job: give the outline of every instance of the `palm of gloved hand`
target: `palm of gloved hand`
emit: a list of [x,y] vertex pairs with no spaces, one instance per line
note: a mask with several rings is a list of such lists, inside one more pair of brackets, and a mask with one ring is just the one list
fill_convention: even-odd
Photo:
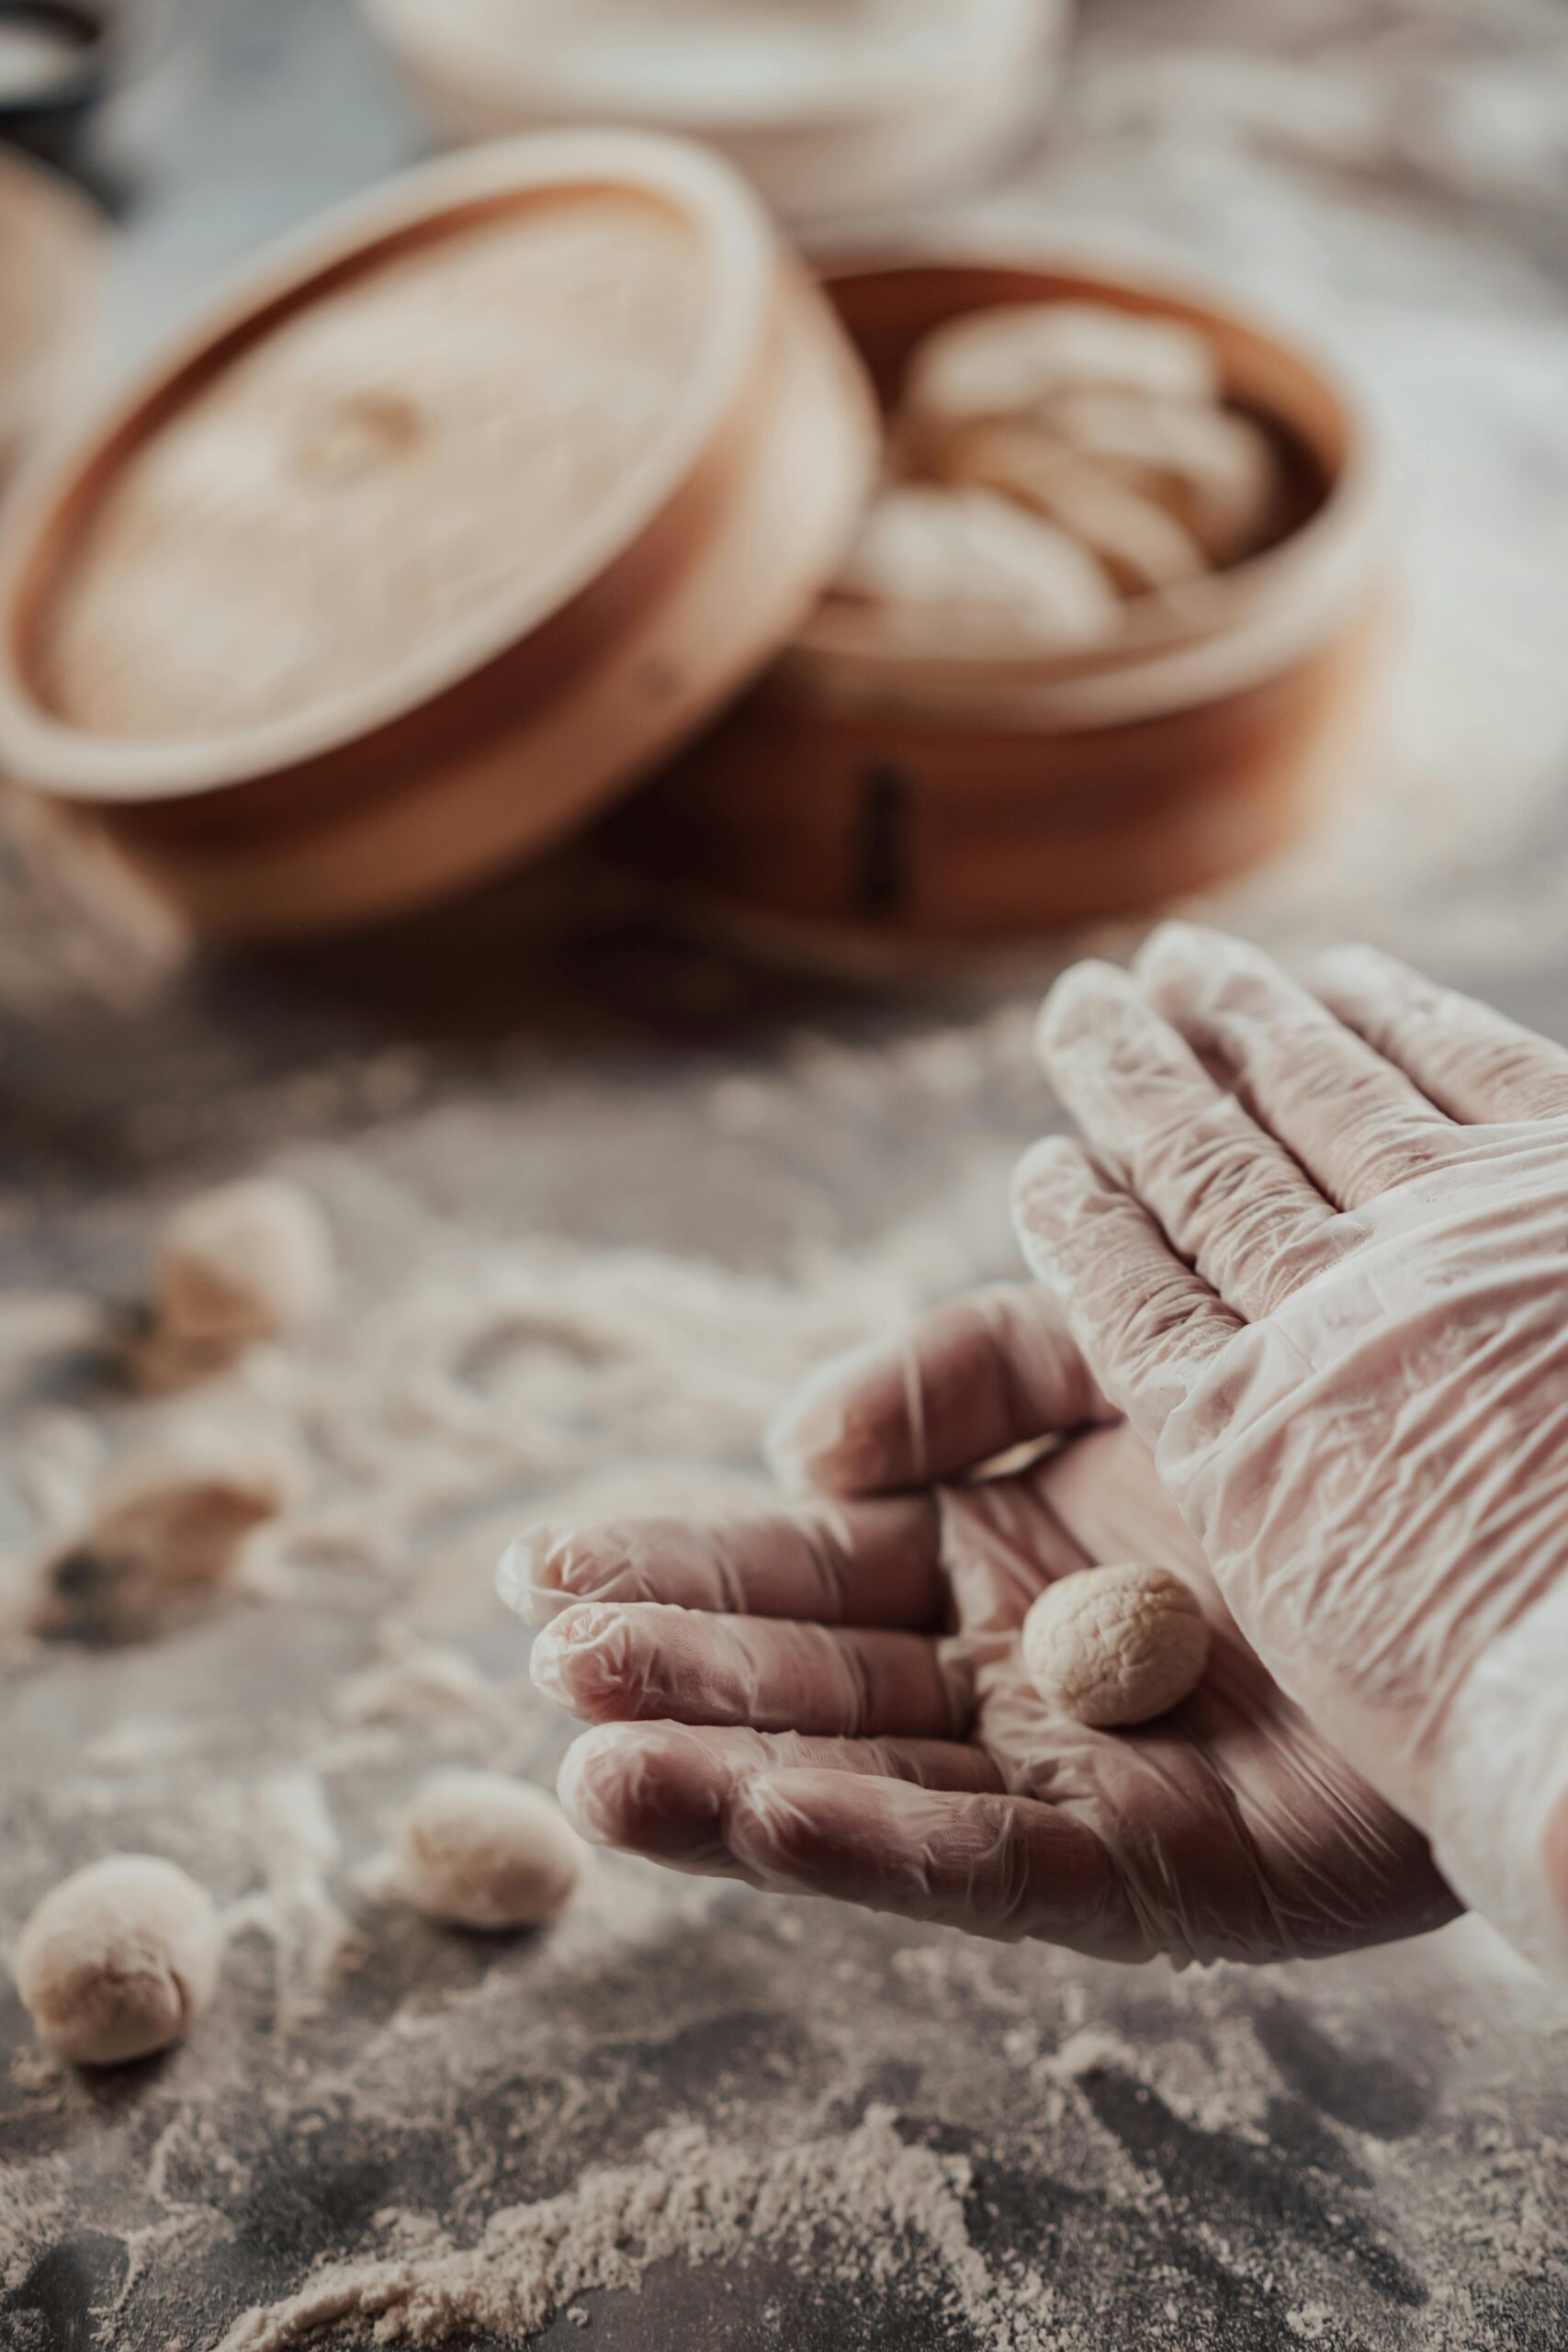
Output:
[[1041,1023],[1046,1067],[1094,1150],[1057,1141],[1039,1148],[1021,1170],[1018,1207],[1025,1246],[1106,1388],[1144,1432],[1238,1621],[1331,1737],[1399,1808],[1433,1831],[1466,1888],[1530,1948],[1562,1940],[1542,1875],[1543,1826],[1563,1793],[1562,1673],[1535,1671],[1551,1648],[1568,1655],[1568,1053],[1364,950],[1340,951],[1320,963],[1314,997],[1240,944],[1174,925],[1153,938],[1131,975],[1085,965],[1058,984]]
[[[713,1528],[658,1520],[579,1531],[536,1530],[515,1552],[506,1589],[550,1621],[535,1649],[536,1679],[570,1711],[598,1725],[568,1756],[561,1795],[588,1835],[671,1864],[950,1922],[987,1935],[1039,1937],[1110,1957],[1275,1958],[1349,1949],[1437,1925],[1455,1908],[1418,1836],[1326,1747],[1229,1626],[1197,1553],[1130,1430],[1111,1427],[1016,1475],[963,1486],[953,1475],[1051,1428],[1102,1412],[1043,1297],[998,1294],[940,1315],[880,1358],[816,1391],[793,1436],[819,1484],[924,1489],[851,1498]],[[1016,1631],[1043,1582],[1096,1560],[1152,1558],[1190,1576],[1220,1628],[1209,1673],[1194,1696],[1160,1722],[1124,1733],[1096,1732],[1046,1708],[1021,1674]]]

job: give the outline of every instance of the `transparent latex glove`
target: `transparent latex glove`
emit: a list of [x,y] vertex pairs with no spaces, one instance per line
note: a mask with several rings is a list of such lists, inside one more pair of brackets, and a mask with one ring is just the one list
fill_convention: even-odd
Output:
[[1095,1732],[1047,1708],[1021,1675],[1016,1633],[1043,1583],[1090,1562],[1133,1557],[1167,1564],[1213,1598],[1201,1557],[1155,1477],[1147,1451],[1125,1425],[1094,1431],[1026,1468],[970,1485],[924,1483],[933,1464],[951,1476],[1104,1409],[1045,1295],[1020,1287],[942,1310],[901,1340],[819,1379],[778,1434],[779,1450],[825,1485],[865,1490],[716,1525],[659,1520],[531,1531],[502,1565],[502,1593],[543,1623],[533,1663],[539,1686],[593,1728],[569,1751],[558,1786],[583,1834],[680,1868],[739,1877],[761,1887],[829,1895],[998,1937],[1036,1937],[1115,1959],[1264,1959],[1336,1951],[1436,1926],[1456,1908],[1420,1838],[1332,1752],[1266,1674],[1213,1603],[1217,1636],[1206,1681],[1168,1717],[1128,1733]]
[[1453,1887],[1541,1965],[1568,1973],[1568,1054],[1367,949],[1338,949],[1319,963],[1309,993],[1251,946],[1175,924],[1154,933],[1133,969],[1076,967],[1048,997],[1040,1029],[1045,1068],[1091,1148],[1057,1138],[1033,1149],[1020,1172],[1016,1212],[1025,1250],[1104,1387],[1153,1449],[1160,1479],[1203,1551],[1235,1621],[1285,1689],[1387,1800],[1425,1829]]

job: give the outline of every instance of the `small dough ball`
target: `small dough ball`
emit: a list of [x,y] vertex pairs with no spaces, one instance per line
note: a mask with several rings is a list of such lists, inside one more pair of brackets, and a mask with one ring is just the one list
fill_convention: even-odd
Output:
[[332,1297],[334,1270],[332,1237],[324,1215],[310,1195],[281,1179],[255,1178],[227,1185],[190,1200],[167,1221],[157,1248],[153,1272],[154,1304],[159,1332],[165,1340],[211,1351],[216,1361],[231,1358],[254,1342],[285,1335],[321,1315]]
[[408,1903],[429,1917],[479,1928],[502,1931],[551,1920],[564,1907],[581,1876],[582,1849],[552,1799],[533,1785],[497,1773],[451,1769],[426,1781],[399,1824],[394,1841],[395,1883]]
[[1179,322],[1089,302],[1059,301],[996,306],[970,312],[932,332],[918,345],[906,379],[904,403],[917,436],[981,418],[1028,415],[1066,390],[1089,387],[1198,403],[1216,399],[1221,389],[1217,357],[1206,335]]
[[1042,1698],[1086,1724],[1107,1727],[1139,1724],[1160,1714],[1189,1695],[1201,1678],[1209,1653],[1210,1631],[1194,1593],[1180,1578],[1157,1566],[1120,1564],[1075,1573],[1053,1582],[1036,1598],[1024,1621],[1021,1638],[1024,1668]]
[[1102,469],[1040,426],[1003,421],[967,425],[948,441],[938,462],[942,478],[947,481],[987,489],[1030,508],[1071,535],[1102,564],[1119,591],[1128,595],[1175,588],[1206,574],[1209,568],[1204,550],[1193,535],[1163,505]]
[[80,1540],[47,1565],[35,1631],[107,1635],[128,1633],[172,1604],[195,1599],[225,1582],[253,1531],[287,1510],[298,1495],[301,1477],[296,1460],[279,1444],[242,1430],[196,1423],[121,1456],[99,1480],[87,1527]]
[[886,490],[876,499],[836,586],[838,594],[903,612],[912,608],[941,615],[944,630],[962,616],[993,626],[999,620],[1025,628],[1043,644],[1066,648],[1097,642],[1116,627],[1121,606],[1101,566],[1067,535],[987,490],[908,485]]
[[1235,411],[1111,392],[1077,391],[1051,403],[1050,429],[1100,467],[1160,504],[1198,540],[1214,565],[1225,566],[1258,549],[1272,528],[1280,488],[1274,448],[1260,427]]
[[61,2057],[84,2065],[117,2064],[150,2054],[175,2042],[212,1997],[220,1963],[222,1937],[212,1902],[205,1890],[167,1860],[147,1855],[111,1855],[75,1872],[43,1898],[28,1922],[17,1947],[16,1974],[20,1996],[44,2042]]

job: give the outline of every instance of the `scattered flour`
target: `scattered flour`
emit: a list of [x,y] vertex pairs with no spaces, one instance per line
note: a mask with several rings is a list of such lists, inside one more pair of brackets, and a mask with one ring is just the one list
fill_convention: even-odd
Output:
[[450,1648],[425,1642],[398,1620],[389,1618],[378,1629],[378,1661],[341,1682],[333,1694],[333,1710],[345,1724],[361,1724],[396,1723],[444,1715],[474,1715],[493,1722],[503,1717],[503,1697],[463,1655]]
[[0,1301],[0,1399],[23,1394],[54,1361],[105,1345],[107,1336],[107,1317],[101,1303],[85,1295],[68,1290],[45,1290],[33,1292],[13,1291]]
[[[283,1564],[333,1561],[401,1578],[421,1542],[514,1496],[522,1502],[642,1465],[662,1475],[671,1464],[753,1472],[769,1416],[812,1363],[891,1327],[957,1273],[963,1248],[935,1217],[929,1227],[902,1227],[857,1258],[816,1247],[794,1281],[743,1275],[701,1261],[646,1251],[586,1251],[549,1240],[481,1242],[433,1219],[408,1247],[403,1280],[389,1290],[372,1274],[310,1349],[262,1351],[238,1369],[224,1392],[289,1432],[312,1459],[312,1502],[292,1516],[272,1555]],[[391,1682],[363,1688],[349,1705],[396,1703]]]
[[964,2205],[973,2181],[967,2158],[934,2153],[900,2138],[895,2110],[878,2105],[853,2131],[810,2139],[765,2154],[716,2142],[696,2123],[675,2124],[649,2136],[643,2163],[590,2168],[560,2196],[493,2213],[476,2243],[461,2248],[440,2237],[424,2249],[331,2267],[286,2301],[243,2313],[223,2337],[218,2352],[281,2352],[329,2326],[369,2324],[378,2345],[447,2345],[479,2332],[525,2342],[578,2293],[592,2288],[634,2288],[650,2265],[672,2257],[695,2265],[733,2260],[752,2249],[830,2259],[844,2277],[891,2278],[912,2245],[938,2280],[946,2312],[969,2323],[987,2346],[1035,2346],[1045,2352],[1043,2338],[1014,2331],[1048,2301],[1039,2279],[1010,2279],[1005,2313],[991,2268],[971,2242]]
[[317,2013],[325,1992],[339,1976],[364,1960],[367,1946],[332,1895],[328,1883],[342,1860],[341,1844],[318,1773],[302,1767],[264,1776],[250,1793],[249,1822],[254,1848],[265,1875],[265,1891],[241,1900],[228,1914],[229,1928],[254,1925],[271,1940],[276,1952],[278,2020],[281,2030],[290,2030]]

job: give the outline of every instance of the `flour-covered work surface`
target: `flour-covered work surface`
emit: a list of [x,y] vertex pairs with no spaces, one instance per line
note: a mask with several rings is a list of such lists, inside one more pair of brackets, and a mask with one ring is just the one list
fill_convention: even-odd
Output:
[[[339,1261],[331,1306],[187,1388],[143,1390],[118,1339],[173,1186],[166,1127],[126,1131],[118,1179],[84,1192],[81,1168],[40,1156],[41,1218],[8,1194],[7,1271],[29,1282],[3,1309],[10,1632],[0,1751],[7,1795],[0,1903],[8,1933],[65,1871],[118,1848],[164,1855],[212,1894],[227,1939],[219,1985],[167,2055],[87,2075],[40,2051],[8,1989],[0,2018],[13,2057],[0,2094],[5,2343],[28,2352],[77,2344],[262,2352],[334,2324],[337,2343],[779,2346],[1549,2346],[1568,2323],[1568,2020],[1491,1939],[1471,1926],[1371,1961],[1261,1973],[1118,1972],[1039,1949],[990,1946],[597,1855],[555,1921],[502,1937],[439,1923],[403,1899],[399,1824],[432,1772],[496,1769],[547,1785],[564,1735],[525,1677],[526,1632],[493,1598],[495,1557],[522,1520],[752,1499],[761,1422],[807,1364],[1007,1257],[1005,1170],[1039,1102],[1024,1006],[837,1043],[796,1026],[743,1074],[729,1066],[721,970],[679,956],[640,971],[641,1035],[601,1001],[592,1033],[363,1049],[348,1024],[331,1055],[272,1032],[273,1069],[258,1073],[209,1042],[209,1100],[184,1112],[194,1139],[294,1131],[271,1161],[326,1210]],[[145,1444],[219,1415],[296,1466],[294,1486],[214,1589],[183,1588],[102,1639],[28,1637],[17,1612],[100,1487],[105,1450]]]
[[[344,999],[288,1004],[264,973],[218,981],[149,1021],[141,1109],[51,1094],[41,1040],[13,1044],[9,1080],[31,1122],[28,1183],[8,1191],[4,1361],[10,1602],[22,1603],[103,1487],[103,1456],[221,1415],[295,1468],[292,1487],[213,1591],[179,1590],[110,1639],[28,1637],[13,1609],[0,1750],[7,1793],[0,1904],[8,1934],[65,1871],[118,1848],[163,1854],[212,1894],[228,1938],[219,1985],[168,2055],[88,2076],[38,2051],[14,1995],[0,2010],[13,2058],[0,2098],[6,2328],[17,2348],[283,2346],[332,2321],[341,2343],[703,2345],[965,2346],[1546,2346],[1561,2339],[1568,2208],[1562,2012],[1473,1928],[1371,1961],[1260,1973],[1119,1973],[1038,1950],[990,1947],[599,1857],[555,1923],[500,1939],[431,1921],[400,1899],[393,1847],[412,1794],[437,1769],[498,1770],[547,1783],[563,1736],[525,1678],[526,1632],[493,1599],[494,1559],[522,1520],[753,1498],[762,1421],[807,1365],[976,1273],[1004,1267],[1007,1163],[1041,1113],[1024,1001],[944,1022],[859,1013],[852,1043],[826,1037],[818,1004],[750,1006],[723,967],[631,945],[604,958],[594,994],[555,971],[556,1015],[506,1039],[435,1031],[392,1045]],[[158,1233],[197,1168],[261,1151],[319,1204],[333,1235],[335,1285],[309,1316],[185,1388],[143,1387],[125,1346]]]
[[[660,937],[615,899],[558,948],[526,949],[526,891],[344,953],[191,972],[149,988],[0,867],[0,1947],[68,1874],[117,1850],[160,1855],[211,1897],[223,1951],[163,2052],[89,2073],[40,2045],[7,1971],[0,1982],[0,2347],[27,2352],[256,2352],[306,2342],[751,2352],[1554,2352],[1568,2337],[1568,2013],[1472,1921],[1374,1957],[1262,1971],[1119,1971],[593,1856],[505,1906],[536,1926],[461,1925],[472,1891],[433,1890],[412,1826],[481,1771],[548,1787],[567,1735],[527,1679],[528,1633],[491,1589],[503,1544],[530,1520],[753,1503],[767,1416],[810,1364],[975,1278],[1016,1271],[1005,1215],[1010,1165],[1051,1113],[1030,1043],[1041,971],[895,1001],[782,983]],[[1568,160],[1561,12],[1530,0],[1391,6],[1295,0],[1260,32],[1239,0],[1088,6],[1075,96],[1010,209],[1078,234],[1103,224],[1267,294],[1363,363],[1395,440],[1405,593],[1393,695],[1342,820],[1305,856],[1207,910],[1280,943],[1362,931],[1568,1035],[1561,912],[1568,704],[1562,577],[1568,455]],[[403,132],[335,5],[251,0],[224,18],[213,90],[140,213],[117,293],[127,342],[244,245],[397,160]],[[265,1176],[313,1203],[309,1279],[220,1317],[175,1214],[209,1186]],[[176,1588],[141,1578],[124,1469],[195,1453],[231,1502]]]

